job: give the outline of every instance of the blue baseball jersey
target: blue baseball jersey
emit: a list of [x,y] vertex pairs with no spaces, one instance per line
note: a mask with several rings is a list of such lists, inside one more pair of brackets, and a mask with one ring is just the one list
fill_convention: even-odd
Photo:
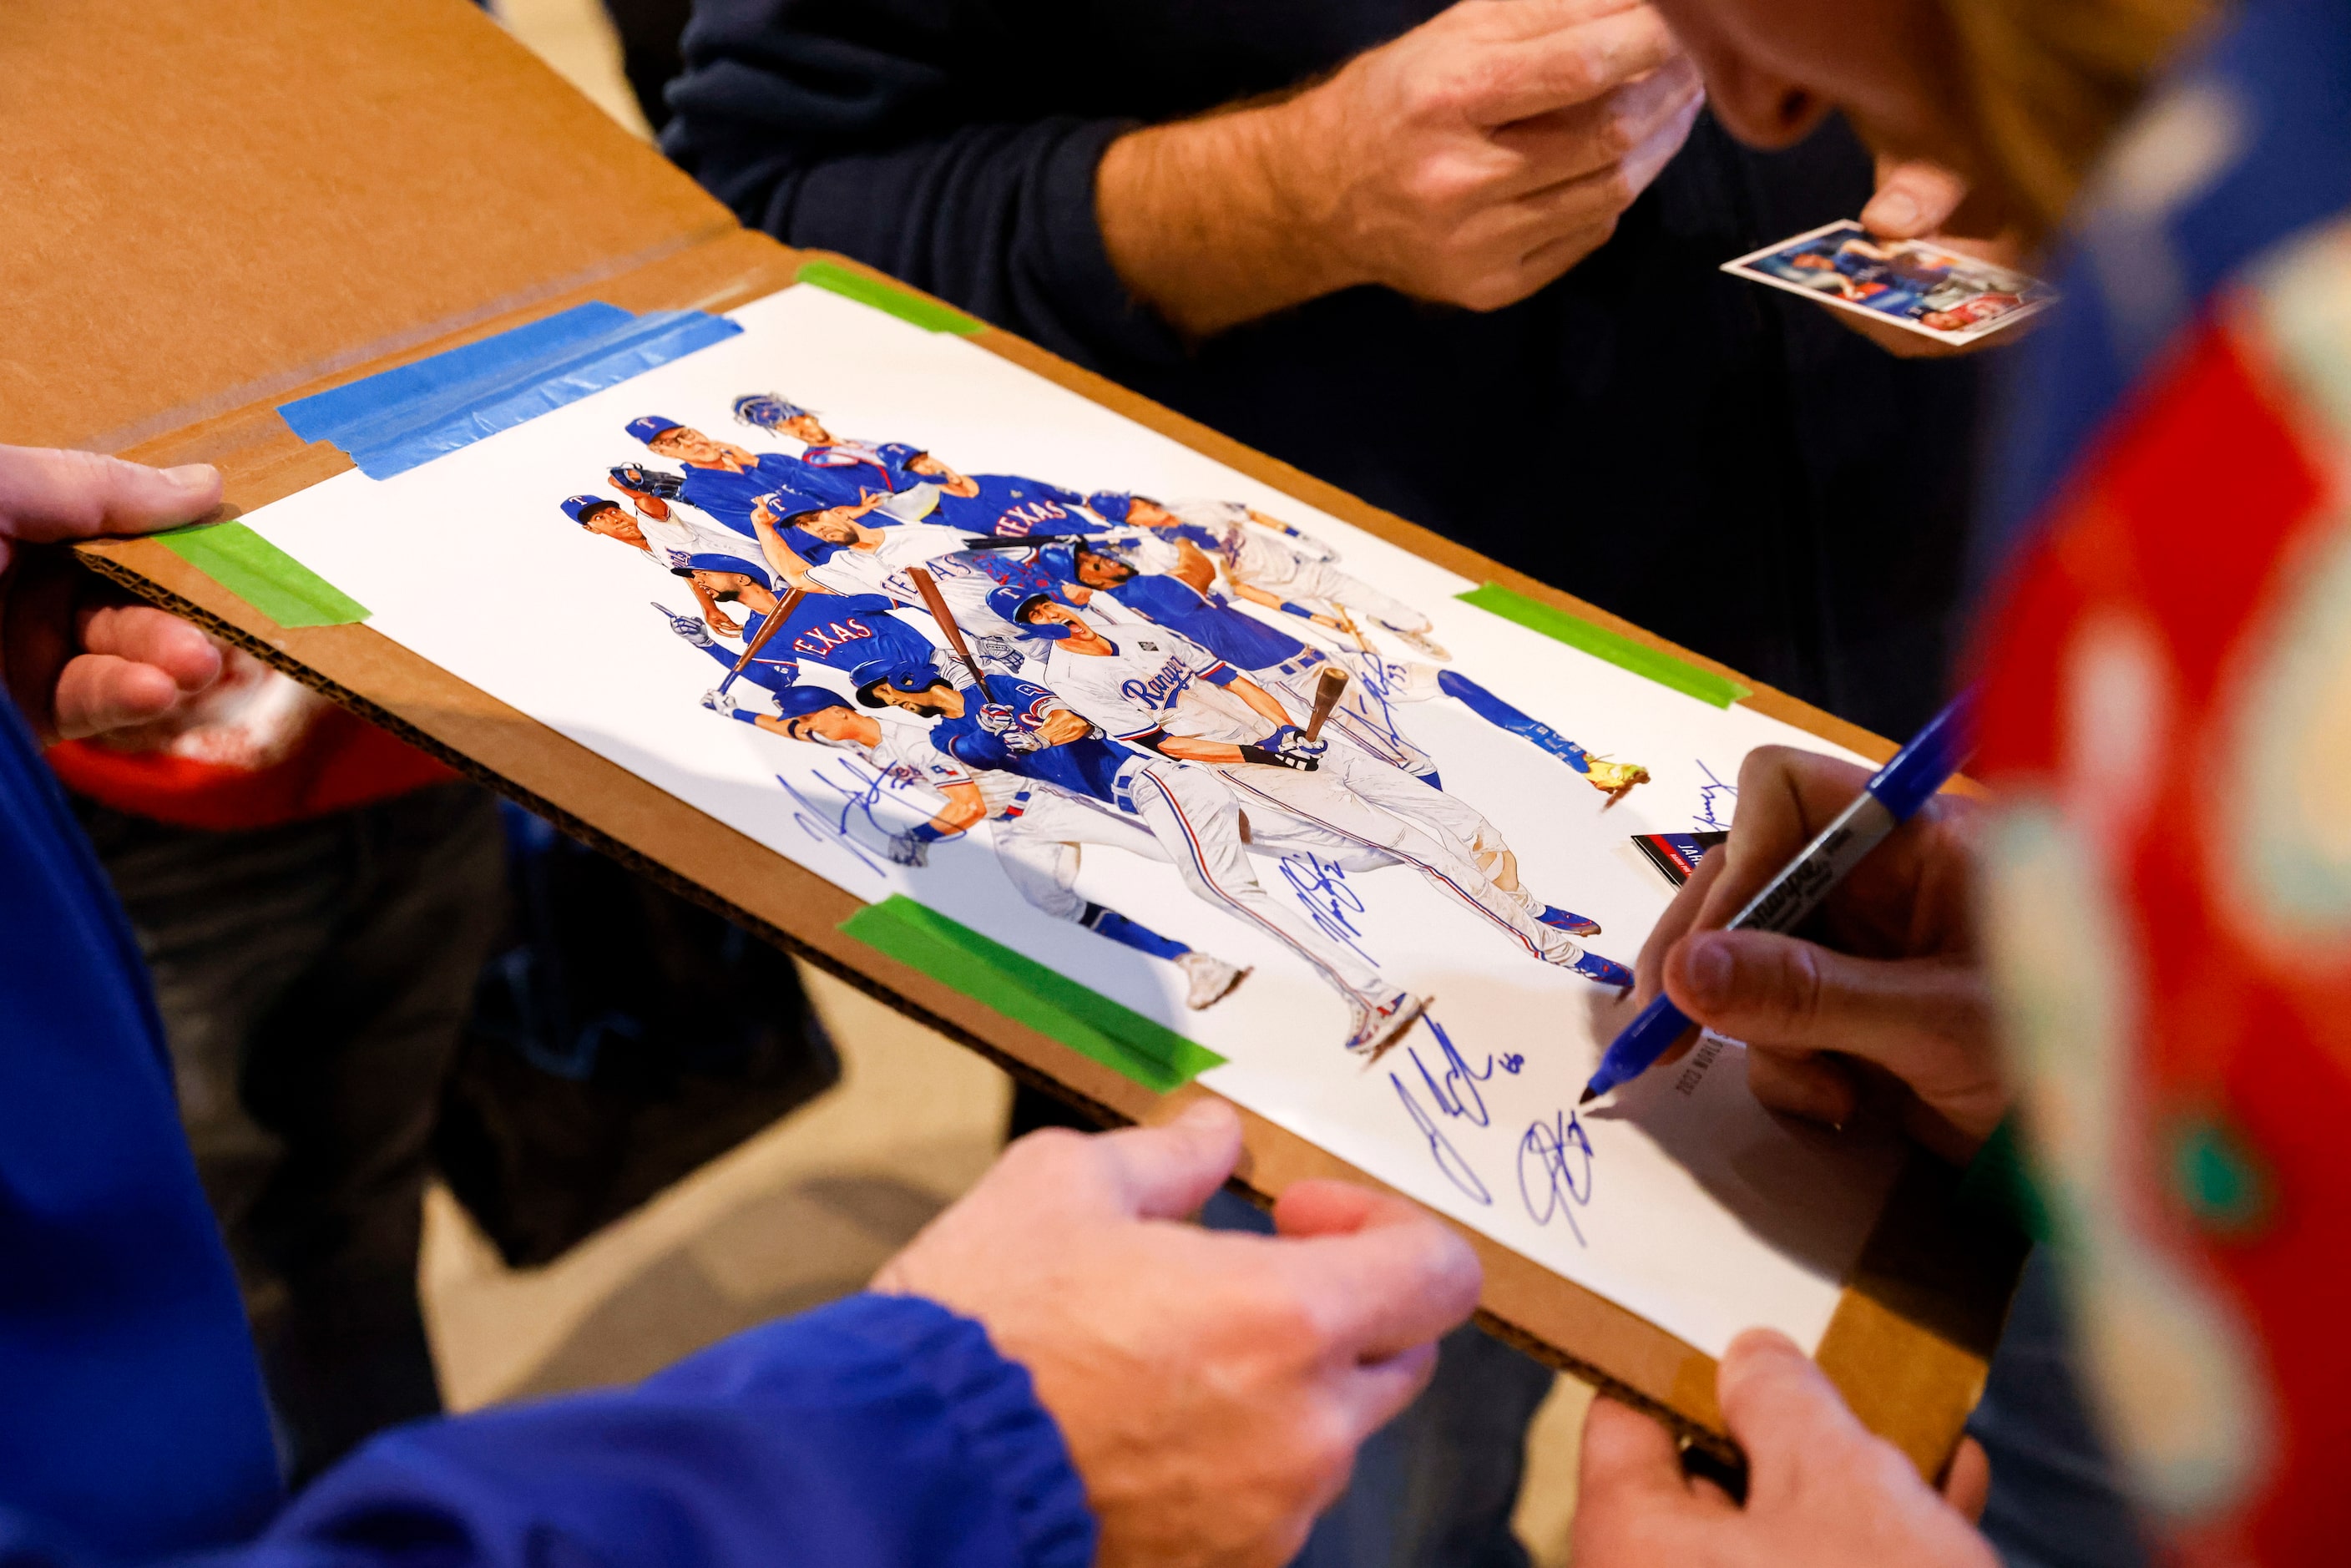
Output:
[[[1011,750],[1000,737],[982,727],[976,712],[967,710],[963,717],[943,720],[930,729],[932,747],[970,768],[1001,770],[1050,784],[1116,806],[1115,779],[1143,754],[1117,741],[1091,737],[1024,754]],[[1012,677],[997,675],[987,681],[988,695],[996,703],[1014,708],[1018,721],[1029,728],[1041,722],[1050,706],[1066,706],[1047,688]]]
[[1085,498],[1076,493],[1047,483],[1017,476],[967,475],[978,488],[977,495],[967,498],[941,493],[936,519],[973,534],[1019,538],[1032,535],[1091,534],[1104,531],[1101,522],[1077,510]]
[[1204,595],[1179,578],[1160,574],[1137,574],[1117,588],[1105,591],[1123,604],[1191,639],[1239,670],[1260,670],[1290,662],[1306,653],[1305,643],[1237,609],[1223,595]]
[[746,537],[753,537],[752,511],[761,497],[778,490],[789,491],[821,507],[856,503],[860,498],[852,484],[844,499],[834,495],[846,482],[837,475],[816,469],[783,454],[761,454],[752,467],[742,472],[688,465],[684,469],[680,498]]
[[[807,659],[846,672],[874,659],[927,661],[936,657],[936,650],[917,630],[891,614],[892,601],[877,595],[840,596],[805,595],[777,633],[744,670],[743,678],[776,692],[794,685],[799,659]],[[765,620],[756,613],[748,616],[745,628],[746,642],[757,638]],[[731,670],[737,655],[715,646],[707,650],[713,659]]]

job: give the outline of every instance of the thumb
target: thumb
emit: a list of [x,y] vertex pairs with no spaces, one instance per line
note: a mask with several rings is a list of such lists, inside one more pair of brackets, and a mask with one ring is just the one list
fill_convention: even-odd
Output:
[[1604,1395],[1591,1402],[1582,1436],[1572,1555],[1577,1563],[1643,1563],[1695,1560],[1694,1546],[1711,1521],[1737,1511],[1728,1500],[1711,1489],[1696,1488],[1685,1479],[1675,1437],[1660,1423]]
[[141,533],[200,518],[219,503],[223,488],[219,472],[207,464],[193,464],[161,470],[96,453],[0,446],[0,538],[43,543],[106,535]]
[[1241,1149],[1241,1127],[1237,1113],[1222,1099],[1201,1098],[1164,1126],[1133,1128],[1099,1135],[1094,1141],[1108,1165],[1115,1201],[1127,1212],[1140,1218],[1182,1219],[1196,1211],[1232,1173]]
[[1968,194],[1969,186],[1959,175],[1938,165],[1922,161],[1907,161],[1882,165],[1878,189],[1859,217],[1865,228],[1876,238],[1912,239],[1936,234],[1943,228]]
[[1809,1466],[1839,1467],[1854,1445],[1874,1442],[1824,1373],[1787,1337],[1771,1330],[1748,1330],[1730,1343],[1718,1368],[1718,1401],[1729,1431],[1750,1460],[1750,1501],[1792,1490],[1799,1472]]

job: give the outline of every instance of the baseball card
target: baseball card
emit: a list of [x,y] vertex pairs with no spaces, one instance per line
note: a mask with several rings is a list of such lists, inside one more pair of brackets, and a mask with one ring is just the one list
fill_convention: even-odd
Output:
[[1875,240],[1856,221],[1836,222],[1724,264],[1721,270],[1954,346],[1972,344],[2020,324],[2055,301],[2054,289],[2030,276],[1920,240]]
[[1581,1109],[1577,1095],[1620,1019],[1631,965],[1674,891],[1625,841],[1662,834],[1692,862],[1734,816],[1740,761],[1760,744],[1836,748],[1748,706],[1704,700],[1501,614],[1478,583],[969,342],[803,284],[731,311],[740,332],[384,479],[349,471],[251,514],[249,527],[368,610],[368,627],[868,904],[915,904],[1196,1046],[1197,1082],[1712,1354],[1755,1323],[1816,1347],[1890,1190],[1902,1150],[1894,1128],[1823,1134],[1768,1114],[1748,1092],[1742,1048],[1728,1047]]
[[1645,856],[1672,885],[1678,887],[1686,883],[1707,852],[1727,841],[1728,832],[1718,831],[1700,831],[1687,832],[1637,834],[1633,841]]

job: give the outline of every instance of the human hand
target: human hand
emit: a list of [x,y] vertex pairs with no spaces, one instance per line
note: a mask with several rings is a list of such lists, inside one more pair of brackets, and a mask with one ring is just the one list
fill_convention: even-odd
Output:
[[277,765],[299,748],[335,705],[242,649],[214,642],[221,661],[219,676],[200,692],[188,694],[159,719],[107,729],[98,739],[110,751],[125,754],[167,752],[217,767],[256,771]]
[[1097,211],[1107,251],[1123,281],[1181,331],[1199,337],[1339,289],[1375,283],[1416,298],[1492,310],[1531,295],[1607,240],[1620,216],[1680,147],[1703,101],[1699,77],[1655,12],[1636,0],[1462,0],[1416,29],[1351,61],[1328,79],[1280,102],[1132,132],[1108,148],[1097,176]]
[[184,620],[131,600],[74,563],[58,546],[80,539],[148,532],[200,518],[218,505],[223,486],[217,471],[204,464],[160,470],[91,453],[0,446],[0,676],[37,737],[45,743],[155,723],[220,676],[221,651],[210,637]]
[[1061,1431],[1102,1526],[1101,1564],[1277,1568],[1297,1551],[1317,1513],[1343,1490],[1358,1444],[1416,1396],[1434,1368],[1435,1340],[1470,1312],[1480,1280],[1474,1253],[1445,1227],[1405,1201],[1338,1182],[1297,1182],[1275,1207],[1276,1238],[1215,1232],[1180,1222],[1219,1186],[1239,1154],[1239,1123],[1221,1102],[1206,1101],[1166,1127],[1089,1136],[1048,1130],[1016,1143],[980,1183],[875,1276],[875,1290],[925,1296],[982,1322],[1000,1353],[1025,1364]]
[[674,633],[692,646],[707,649],[716,645],[705,626],[705,622],[669,610],[656,600],[653,605],[668,622]]
[[1991,1032],[1988,984],[1973,942],[1969,866],[1976,808],[1962,797],[1938,794],[1859,863],[1806,923],[1822,939],[1723,928],[1754,894],[1857,794],[1870,774],[1848,763],[1790,748],[1766,746],[1750,753],[1740,769],[1737,816],[1729,840],[1708,853],[1654,929],[1635,965],[1643,1005],[1661,988],[1696,1022],[1747,1043],[1750,1088],[1766,1105],[1839,1125],[1859,1106],[1865,1076],[1890,1076],[1904,1090],[1903,1118],[1913,1137],[1949,1159],[1966,1159],[2005,1114],[2011,1101]]
[[1939,1494],[1926,1484],[1896,1448],[1865,1430],[1821,1370],[1783,1335],[1760,1329],[1743,1334],[1729,1347],[1718,1372],[1719,1406],[1750,1462],[1747,1499],[1740,1506],[1707,1480],[1685,1479],[1673,1436],[1653,1419],[1604,1396],[1593,1402],[1584,1428],[1572,1555],[1578,1568],[1607,1568],[1671,1563],[1681,1568],[1997,1568],[1998,1558],[1970,1524],[1982,1510],[1991,1478],[1981,1448],[1965,1438]]

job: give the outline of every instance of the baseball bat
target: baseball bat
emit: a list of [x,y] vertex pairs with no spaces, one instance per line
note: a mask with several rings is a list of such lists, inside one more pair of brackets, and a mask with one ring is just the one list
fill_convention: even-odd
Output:
[[1021,549],[1057,543],[1078,543],[1092,540],[1099,536],[1086,534],[1060,534],[1005,537],[971,536],[959,548],[965,551],[978,551]]
[[1349,678],[1345,671],[1334,665],[1326,665],[1319,677],[1315,697],[1309,722],[1304,730],[1305,738],[1310,741],[1317,740],[1321,730],[1343,692]]
[[946,602],[930,573],[921,567],[909,567],[906,572],[954,650],[972,676],[982,702],[989,698],[984,674],[966,641],[959,625]]
[[790,589],[778,603],[774,611],[765,618],[758,633],[747,644],[716,689],[719,695],[724,695],[790,615],[805,594],[801,589]]

